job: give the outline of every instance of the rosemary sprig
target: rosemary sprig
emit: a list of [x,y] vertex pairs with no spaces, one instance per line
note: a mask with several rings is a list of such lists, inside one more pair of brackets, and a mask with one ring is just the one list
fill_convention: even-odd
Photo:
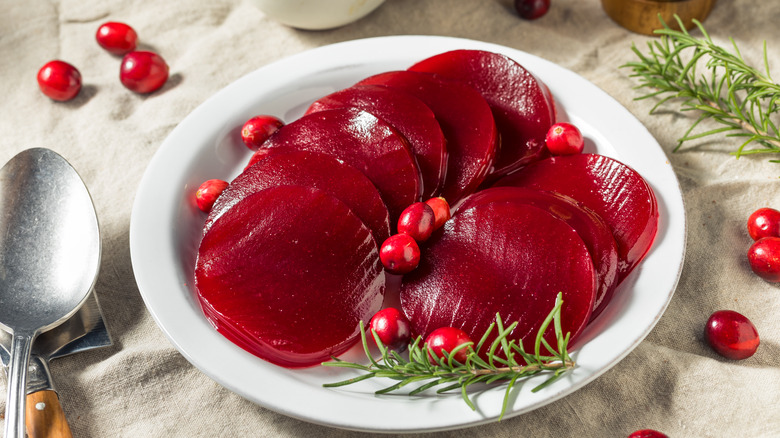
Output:
[[[704,37],[697,38],[690,35],[679,17],[675,16],[681,31],[671,29],[659,16],[664,28],[654,31],[662,37],[648,43],[649,53],[643,54],[632,43],[632,50],[640,60],[620,66],[634,70],[630,77],[638,77],[640,84],[637,89],[647,88],[647,93],[637,99],[661,97],[650,113],[671,99],[680,99],[681,111],[696,111],[698,117],[681,138],[673,151],[678,151],[684,142],[708,136],[724,133],[726,137],[739,137],[743,143],[731,154],[738,158],[745,154],[780,153],[780,134],[777,115],[780,110],[780,85],[773,82],[770,74],[765,40],[763,48],[764,71],[753,67],[744,60],[734,40],[730,39],[733,49],[733,53],[715,44],[700,22],[693,20]],[[701,122],[710,119],[719,122],[720,127],[693,132]],[[696,69],[703,65],[707,73],[698,75]]]
[[[526,352],[521,341],[506,339],[516,326],[517,322],[505,327],[500,315],[496,314],[496,321],[492,323],[475,347],[472,343],[462,345],[449,352],[444,351],[444,358],[438,358],[435,364],[430,361],[428,347],[419,336],[409,346],[407,355],[402,355],[385,347],[374,331],[371,332],[382,357],[375,359],[371,353],[364,325],[360,324],[362,342],[369,364],[351,363],[334,357],[332,362],[326,362],[322,365],[356,369],[366,373],[340,382],[324,384],[323,387],[340,387],[376,377],[389,378],[398,382],[375,393],[385,394],[415,383],[423,383],[406,394],[412,396],[437,386],[444,385],[437,390],[438,394],[460,389],[461,397],[472,410],[476,409],[468,395],[467,388],[478,383],[489,384],[500,382],[506,384],[500,419],[506,411],[512,390],[517,380],[545,372],[552,375],[546,380],[531,390],[535,392],[549,385],[575,366],[567,351],[570,333],[563,334],[560,321],[562,304],[562,296],[559,292],[555,305],[541,326],[536,337],[533,354]],[[488,346],[486,361],[476,353],[482,349],[493,330],[497,330],[497,338]],[[556,348],[551,347],[543,336],[552,323],[557,342]],[[467,349],[468,353],[464,364],[453,358],[461,349]],[[548,355],[542,355],[542,346],[547,351]]]

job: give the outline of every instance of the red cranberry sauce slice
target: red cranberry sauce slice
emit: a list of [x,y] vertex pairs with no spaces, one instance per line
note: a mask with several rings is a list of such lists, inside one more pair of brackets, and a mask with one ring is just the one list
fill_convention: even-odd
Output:
[[448,202],[453,203],[474,192],[484,179],[493,164],[498,140],[497,132],[490,108],[482,96],[473,88],[459,81],[447,80],[439,76],[427,73],[404,71],[396,71],[379,74],[362,80],[357,85],[381,85],[407,92],[422,100],[434,113],[447,140],[448,160],[444,186],[441,194]]
[[262,148],[286,147],[323,153],[331,155],[358,169],[366,175],[378,189],[390,213],[391,223],[395,221],[403,209],[421,198],[420,173],[407,141],[389,124],[369,113],[355,108],[346,107],[312,113],[282,127],[271,136],[256,153],[262,153]]
[[544,139],[547,132],[554,122],[551,116],[553,114],[543,86],[536,78],[517,62],[502,54],[478,50],[455,50],[430,57],[415,64],[409,70],[436,73],[446,77],[464,81],[479,91],[491,107],[501,139],[501,146],[496,155],[493,174],[500,176],[546,156]]
[[206,222],[206,230],[222,215],[234,205],[251,194],[271,187],[287,185],[298,185],[320,189],[342,201],[368,226],[379,245],[389,237],[391,228],[388,211],[376,188],[362,172],[340,161],[332,156],[315,152],[280,147],[272,149],[267,149],[268,153],[263,160],[248,168],[231,182],[228,188],[217,200]]
[[333,93],[314,102],[307,110],[306,114],[343,107],[354,107],[368,112],[387,122],[406,138],[414,154],[421,173],[423,187],[422,191],[423,199],[438,196],[444,183],[447,160],[446,141],[433,112],[422,101],[408,93],[386,87],[371,85],[355,86]]
[[654,240],[658,226],[658,207],[653,191],[641,176],[631,168],[609,157],[593,154],[578,154],[576,155],[555,157],[535,163],[498,181],[496,186],[508,186],[525,187],[556,192],[572,197],[597,213],[610,227],[617,243],[619,260],[618,269],[618,282],[622,281],[646,255]]
[[[512,202],[494,202],[475,206],[458,214],[445,224],[443,230],[432,237],[417,269],[404,277],[401,290],[402,308],[412,324],[413,332],[425,337],[436,328],[450,326],[463,330],[473,339],[480,339],[498,312],[507,325],[516,321],[520,323],[511,335],[511,339],[522,339],[526,351],[532,351],[536,335],[543,321],[552,309],[558,292],[563,293],[562,323],[564,332],[571,332],[573,342],[589,320],[595,298],[595,280],[592,261],[583,241],[572,228],[549,213],[536,207]],[[544,336],[553,346],[555,341],[553,330],[548,330]]]
[[544,210],[563,221],[575,230],[583,241],[594,263],[596,279],[596,294],[591,320],[598,316],[611,299],[614,293],[617,283],[617,272],[618,258],[615,240],[610,229],[598,215],[572,198],[556,193],[516,187],[493,187],[478,192],[465,199],[457,208],[456,215],[475,206],[495,202],[513,202],[531,205]]
[[342,202],[318,189],[296,186],[279,186],[257,192],[243,199],[222,215],[205,234],[200,245],[195,272],[197,292],[202,309],[217,330],[237,345],[265,360],[284,367],[304,367],[318,364],[347,350],[359,338],[359,320],[367,321],[381,308],[385,287],[385,275],[379,260],[377,246],[368,228]]

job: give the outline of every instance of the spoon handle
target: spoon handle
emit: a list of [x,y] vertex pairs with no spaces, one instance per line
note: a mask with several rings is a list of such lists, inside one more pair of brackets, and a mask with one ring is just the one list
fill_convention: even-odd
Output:
[[26,392],[27,367],[30,355],[34,334],[22,333],[14,333],[11,347],[8,380],[8,389],[5,420],[5,430],[4,437],[9,438],[24,438],[25,434],[25,412],[24,408]]

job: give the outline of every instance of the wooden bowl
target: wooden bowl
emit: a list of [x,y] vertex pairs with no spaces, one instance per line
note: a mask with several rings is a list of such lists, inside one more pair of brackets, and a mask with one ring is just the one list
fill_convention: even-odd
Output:
[[675,13],[680,16],[687,30],[694,26],[691,19],[696,19],[702,22],[708,15],[716,0],[601,0],[603,9],[613,20],[622,26],[634,32],[647,35],[653,35],[654,30],[663,28],[658,18],[659,14],[672,29],[680,29],[674,17]]

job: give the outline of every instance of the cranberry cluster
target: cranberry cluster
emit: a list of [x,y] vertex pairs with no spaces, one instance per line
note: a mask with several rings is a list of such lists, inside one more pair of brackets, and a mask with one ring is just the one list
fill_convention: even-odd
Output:
[[436,197],[423,202],[416,202],[405,209],[399,217],[397,227],[398,234],[391,236],[380,246],[380,260],[387,271],[393,274],[407,274],[416,268],[420,261],[420,252],[419,243],[426,241],[434,231],[443,225],[450,217],[450,207],[444,198]]
[[749,235],[754,241],[747,253],[749,264],[754,273],[769,282],[780,282],[780,211],[770,208],[760,208],[751,214],[748,220],[747,227]]
[[[771,282],[780,282],[780,211],[770,208],[760,208],[751,214],[747,222],[747,232],[754,241],[750,247],[747,254],[749,264],[753,272],[765,280]],[[758,331],[752,322],[742,314],[731,310],[720,310],[713,313],[708,320],[705,327],[705,338],[709,344],[718,354],[729,359],[736,360],[746,359],[755,354],[760,343]]]
[[[165,61],[158,54],[147,51],[136,51],[138,36],[134,29],[125,23],[117,22],[107,22],[100,26],[96,34],[96,39],[99,45],[113,55],[123,56],[120,69],[120,81],[127,88],[137,93],[144,94],[158,90],[168,79],[169,68]],[[59,60],[47,62],[39,71],[37,77],[38,84],[43,94],[56,101],[67,101],[77,96],[82,86],[82,79],[79,70],[69,63]]]

